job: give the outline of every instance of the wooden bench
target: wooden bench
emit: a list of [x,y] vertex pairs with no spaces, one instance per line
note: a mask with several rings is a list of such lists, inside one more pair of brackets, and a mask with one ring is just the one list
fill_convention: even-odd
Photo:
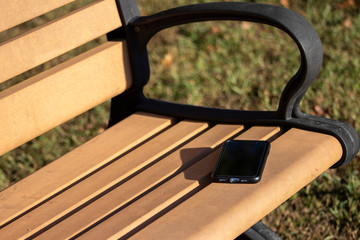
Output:
[[[0,92],[0,153],[1,155],[112,97],[110,128],[79,147],[15,184],[0,192],[0,235],[2,239],[32,238],[41,239],[60,239],[69,238],[92,239],[112,238],[157,239],[234,239],[330,167],[338,167],[351,161],[360,148],[357,133],[345,123],[303,114],[299,108],[299,103],[306,90],[319,72],[322,60],[322,50],[320,40],[310,24],[294,12],[279,7],[255,4],[227,3],[202,4],[182,7],[141,18],[135,0],[104,0],[95,2],[0,44],[1,82],[35,67],[98,37],[107,33],[108,42]],[[290,80],[284,91],[277,111],[268,112],[215,109],[176,104],[147,99],[141,93],[150,75],[145,45],[153,35],[164,28],[189,22],[225,19],[259,22],[272,25],[283,30],[292,37],[300,49],[302,60],[298,73]],[[253,140],[259,139],[271,141],[271,151],[260,183],[246,185],[213,183],[210,176],[223,142],[231,138]],[[71,0],[39,1],[0,1],[0,32],[71,2]]]

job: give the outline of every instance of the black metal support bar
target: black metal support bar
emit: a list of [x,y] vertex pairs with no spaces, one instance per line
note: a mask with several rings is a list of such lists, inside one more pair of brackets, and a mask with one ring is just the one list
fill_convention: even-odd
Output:
[[234,240],[282,240],[279,235],[278,235],[274,232],[267,226],[260,221],[259,221],[250,228],[247,230],[237,238]]
[[130,88],[122,94],[117,96],[112,99],[111,104],[109,127],[113,125],[136,111],[136,106],[145,100],[142,90],[149,80],[150,74],[150,70],[147,51],[139,51],[137,43],[138,41],[135,35],[134,29],[128,25],[130,21],[135,19],[140,16],[140,12],[138,8],[136,0],[116,0],[117,7],[122,21],[122,27],[107,34],[108,40],[113,41],[126,40],[129,56],[133,82]]

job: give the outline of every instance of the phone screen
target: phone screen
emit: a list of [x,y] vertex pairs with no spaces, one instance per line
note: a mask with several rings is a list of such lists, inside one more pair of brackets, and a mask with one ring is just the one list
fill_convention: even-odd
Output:
[[219,158],[218,163],[213,174],[214,178],[219,181],[226,182],[235,182],[252,183],[260,181],[261,176],[269,150],[270,143],[263,141],[253,141],[233,140],[229,140],[225,142]]

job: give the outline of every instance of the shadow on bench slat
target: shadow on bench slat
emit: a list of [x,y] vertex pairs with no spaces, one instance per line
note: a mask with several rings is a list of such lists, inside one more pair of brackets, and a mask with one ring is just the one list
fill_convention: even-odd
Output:
[[116,157],[130,150],[134,147],[150,138],[172,124],[173,120],[169,117],[165,117],[143,113],[136,113],[94,138],[33,174],[4,190],[0,192],[0,200],[2,203],[0,206],[0,227],[8,222],[44,201],[90,174],[97,169],[108,163]]

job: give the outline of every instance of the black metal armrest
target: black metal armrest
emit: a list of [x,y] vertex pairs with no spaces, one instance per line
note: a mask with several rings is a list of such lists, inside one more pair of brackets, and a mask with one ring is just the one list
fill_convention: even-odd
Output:
[[[338,121],[317,117],[302,113],[299,106],[300,102],[308,88],[317,76],[321,68],[323,56],[321,41],[313,27],[300,15],[288,9],[272,5],[253,3],[227,2],[189,5],[168,10],[149,16],[140,16],[135,0],[117,2],[124,26],[120,32],[128,41],[131,62],[133,71],[134,85],[128,92],[114,100],[111,114],[113,119],[121,117],[116,117],[120,109],[124,111],[123,103],[116,103],[130,98],[137,104],[128,111],[142,110],[175,116],[202,120],[222,122],[264,125],[278,125],[286,127],[295,127],[329,134],[337,138],[343,147],[343,158],[333,167],[338,167],[352,161],[359,149],[359,138],[355,130],[347,124]],[[159,31],[176,25],[209,20],[234,20],[256,22],[271,25],[284,31],[292,38],[297,45],[301,55],[300,66],[298,71],[289,81],[284,88],[277,111],[249,111],[211,108],[172,103],[144,98],[142,88],[148,81],[150,74],[147,57],[146,46],[150,39]]]
[[298,72],[289,82],[283,92],[279,105],[278,112],[281,117],[285,119],[291,118],[293,109],[299,107],[299,103],[304,94],[319,73],[322,63],[323,52],[321,42],[319,36],[310,24],[300,15],[290,10],[272,5],[251,3],[229,2],[223,2],[219,3],[210,3],[190,5],[169,10],[151,16],[134,18],[128,25],[134,28],[138,46],[140,50],[144,50],[148,41],[159,31],[166,28],[181,24],[195,22],[213,20],[237,20],[255,22],[267,24],[281,29],[291,36],[296,43],[301,53],[301,64]]

